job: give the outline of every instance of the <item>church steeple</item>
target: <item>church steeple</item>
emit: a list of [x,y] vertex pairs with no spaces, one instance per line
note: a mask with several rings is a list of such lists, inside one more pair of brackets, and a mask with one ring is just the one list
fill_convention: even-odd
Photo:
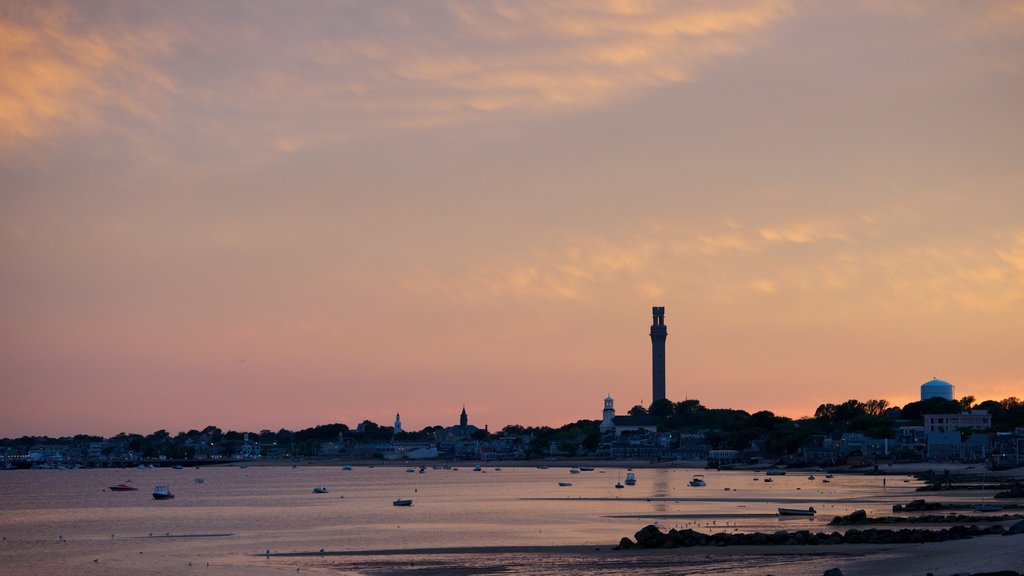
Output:
[[468,425],[468,416],[464,404],[462,410],[460,417],[460,426],[464,427]]
[[394,430],[393,434],[395,435],[399,434],[403,432],[401,423],[400,418],[400,413],[396,413],[395,421],[394,426]]

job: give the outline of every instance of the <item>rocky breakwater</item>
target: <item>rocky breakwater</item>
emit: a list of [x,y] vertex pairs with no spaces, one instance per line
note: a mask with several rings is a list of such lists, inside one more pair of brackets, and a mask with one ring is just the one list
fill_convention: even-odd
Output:
[[[971,508],[971,504],[955,503],[929,502],[923,499],[916,499],[904,504],[896,504],[892,506],[892,512],[913,512],[943,510],[962,510]],[[1024,505],[1013,503],[999,503],[1000,509],[1024,509]]]
[[969,523],[992,522],[1024,520],[1024,515],[1018,514],[986,515],[944,514],[936,514],[906,517],[896,516],[879,517],[875,518],[869,517],[864,510],[857,510],[845,516],[835,516],[828,525],[890,524],[900,524],[942,523],[946,524]]
[[742,545],[751,546],[858,544],[893,544],[938,542],[967,539],[987,535],[1001,535],[1005,536],[1024,534],[1024,519],[1005,529],[999,525],[983,528],[959,525],[939,530],[917,529],[850,529],[843,533],[835,531],[830,533],[812,532],[807,530],[793,531],[782,530],[771,533],[721,533],[708,534],[689,529],[680,530],[672,529],[664,533],[657,526],[649,525],[636,532],[633,539],[624,536],[615,549],[620,550],[635,548],[671,548],[705,546],[731,546]]

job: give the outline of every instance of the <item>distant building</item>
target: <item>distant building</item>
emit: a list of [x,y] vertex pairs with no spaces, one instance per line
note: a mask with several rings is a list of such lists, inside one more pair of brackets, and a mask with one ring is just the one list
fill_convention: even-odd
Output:
[[620,436],[626,432],[645,432],[653,434],[657,432],[657,426],[655,418],[648,415],[641,415],[637,416],[628,415],[624,416],[613,416],[614,432],[616,436]]
[[474,433],[479,431],[479,428],[468,423],[468,415],[464,405],[459,420],[459,425],[446,428],[442,430],[438,431],[438,440],[444,442],[451,442],[468,439],[472,437]]
[[947,382],[934,378],[931,380],[921,385],[920,390],[921,402],[936,397],[943,398],[947,400],[954,400],[954,386]]
[[991,429],[992,415],[986,410],[974,410],[958,414],[928,414],[924,416],[924,428],[926,432],[945,432],[965,429],[982,431]]
[[400,418],[400,413],[396,413],[393,435],[397,435],[403,432],[402,426]]

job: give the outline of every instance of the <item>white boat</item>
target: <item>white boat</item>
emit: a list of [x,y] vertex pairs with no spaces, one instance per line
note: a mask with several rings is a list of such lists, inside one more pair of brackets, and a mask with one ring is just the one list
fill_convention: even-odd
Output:
[[631,486],[636,484],[636,479],[634,473],[630,472],[628,472],[625,479],[625,484]]
[[312,493],[317,494],[324,494],[329,492],[327,488],[323,486],[318,486],[313,488]]
[[687,484],[692,487],[701,487],[706,486],[706,482],[703,475],[695,475],[691,481]]
[[806,509],[801,509],[781,508],[782,507],[778,508],[778,515],[806,516],[813,516],[817,512],[813,507],[809,507]]
[[163,500],[172,499],[175,497],[170,491],[168,486],[156,486],[154,489],[152,494],[154,499],[159,500]]
[[414,500],[410,499],[395,499],[393,502],[393,506],[403,506],[405,507],[412,506]]

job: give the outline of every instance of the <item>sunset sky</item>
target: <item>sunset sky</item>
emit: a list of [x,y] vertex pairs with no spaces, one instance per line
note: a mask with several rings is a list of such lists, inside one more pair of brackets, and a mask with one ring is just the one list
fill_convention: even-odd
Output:
[[213,424],[226,429],[295,429],[332,422],[390,424],[399,411],[406,429],[455,424],[464,403],[475,426],[550,425],[600,417],[603,396],[611,394],[620,413],[651,398],[650,307],[666,306],[668,397],[725,407],[805,417],[821,403],[881,397],[900,405],[917,399],[920,384],[936,376],[981,400],[1024,395],[1024,1],[601,1],[19,2],[0,2],[0,436],[174,432]]

